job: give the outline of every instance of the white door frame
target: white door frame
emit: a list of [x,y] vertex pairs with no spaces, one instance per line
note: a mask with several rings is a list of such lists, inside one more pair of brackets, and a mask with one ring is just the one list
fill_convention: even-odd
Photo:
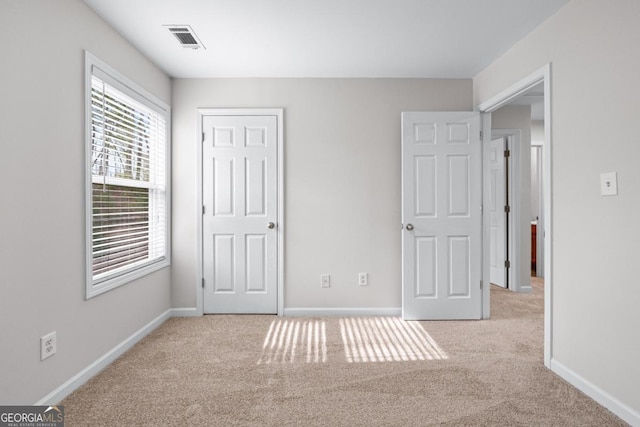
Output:
[[[552,160],[551,133],[551,62],[499,93],[477,107],[480,112],[484,113],[483,128],[490,129],[491,119],[489,114],[504,106],[529,89],[541,82],[544,84],[544,132],[543,169],[544,173],[543,182],[543,195],[542,200],[544,208],[544,279],[545,283],[544,298],[544,365],[550,369],[552,354],[552,311],[551,313],[553,291],[552,284],[552,206],[551,201],[552,179],[551,164]],[[489,286],[484,286],[483,292],[483,316],[488,318],[490,314],[489,295]],[[483,251],[483,283],[489,283],[488,271],[489,261],[489,253],[484,246]],[[489,130],[485,135],[485,140],[490,139]]]
[[278,260],[277,275],[277,315],[282,317],[284,310],[284,236],[285,231],[284,212],[284,139],[283,135],[284,129],[283,122],[285,110],[277,108],[233,108],[229,109],[207,108],[198,108],[197,113],[196,154],[197,188],[197,202],[195,207],[197,230],[197,271],[195,284],[197,311],[197,315],[203,315],[204,311],[203,304],[204,297],[202,284],[203,272],[203,217],[202,212],[203,200],[202,196],[203,186],[202,178],[203,174],[202,164],[203,152],[203,117],[212,115],[221,116],[277,116],[277,190],[278,194],[277,231]]

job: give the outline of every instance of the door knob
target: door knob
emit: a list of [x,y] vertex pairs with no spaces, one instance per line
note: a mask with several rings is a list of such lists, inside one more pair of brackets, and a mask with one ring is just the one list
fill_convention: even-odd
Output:
[[268,224],[268,228],[270,229],[274,229],[275,228],[275,224],[273,222],[269,222]]
[[412,224],[407,224],[406,228],[408,231],[412,231],[414,228]]

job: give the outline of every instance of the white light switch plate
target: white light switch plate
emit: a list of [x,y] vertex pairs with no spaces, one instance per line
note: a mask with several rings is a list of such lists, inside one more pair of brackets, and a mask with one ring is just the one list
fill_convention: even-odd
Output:
[[618,194],[617,187],[617,172],[610,172],[608,173],[601,173],[600,177],[601,185],[601,195],[605,196],[616,195]]
[[329,288],[330,286],[331,281],[330,274],[321,274],[321,287],[324,288]]

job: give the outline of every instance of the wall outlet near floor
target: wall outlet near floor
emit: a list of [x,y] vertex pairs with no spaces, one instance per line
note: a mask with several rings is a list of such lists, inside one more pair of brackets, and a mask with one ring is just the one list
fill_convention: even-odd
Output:
[[368,273],[359,273],[358,278],[358,282],[360,286],[368,286]]
[[329,288],[330,286],[330,274],[321,274],[321,287],[324,288]]
[[57,349],[57,341],[56,332],[54,331],[40,338],[41,344],[41,360],[44,360],[52,356],[56,353]]

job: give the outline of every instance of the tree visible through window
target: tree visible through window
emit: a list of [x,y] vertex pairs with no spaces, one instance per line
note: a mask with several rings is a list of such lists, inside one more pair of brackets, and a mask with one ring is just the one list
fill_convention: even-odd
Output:
[[102,70],[93,66],[91,78],[90,113],[91,232],[91,259],[90,264],[93,287],[167,258],[166,128],[165,115],[137,100],[108,83],[110,75],[103,78]]

